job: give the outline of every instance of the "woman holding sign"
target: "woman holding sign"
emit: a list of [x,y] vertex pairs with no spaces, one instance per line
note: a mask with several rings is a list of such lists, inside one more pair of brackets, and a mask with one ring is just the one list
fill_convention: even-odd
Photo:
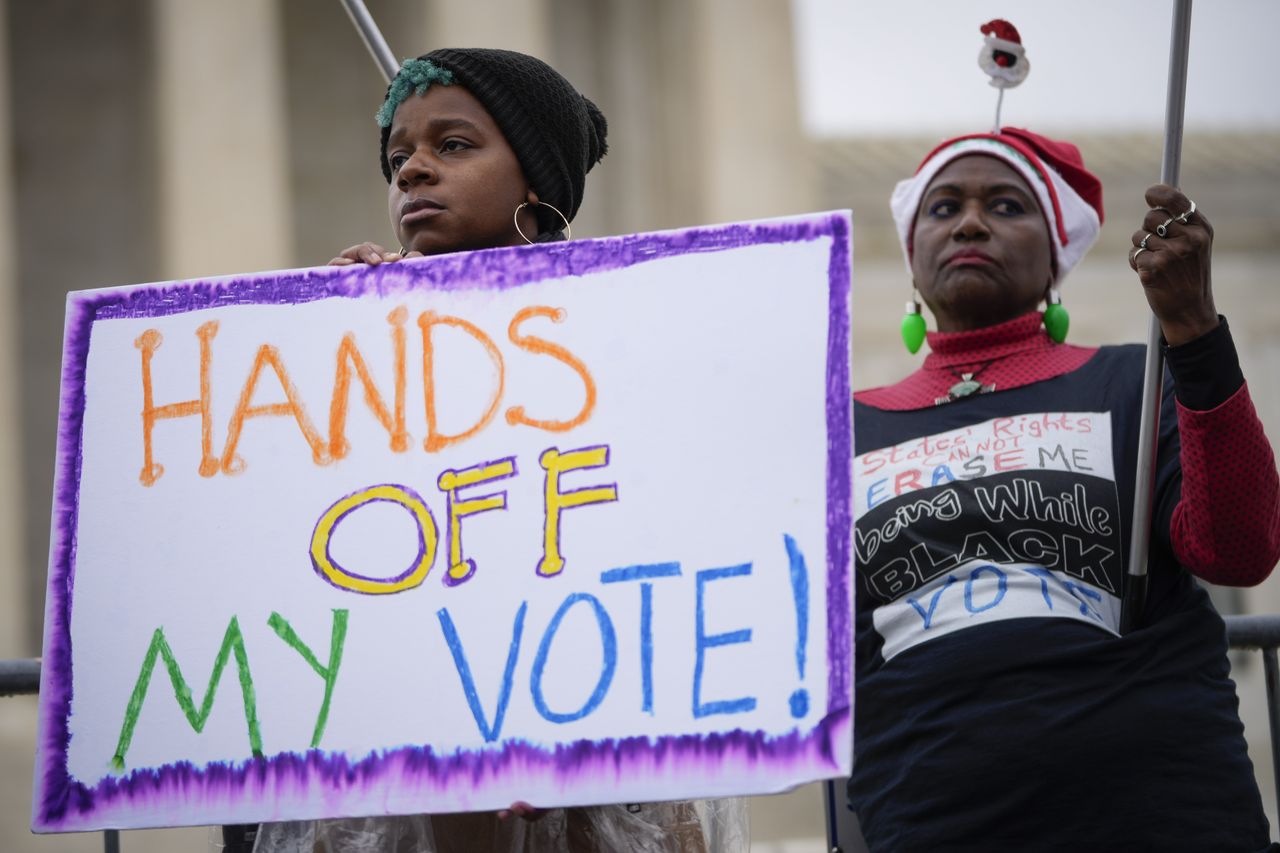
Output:
[[1103,212],[1101,187],[1074,147],[1015,127],[943,141],[895,191],[891,205],[916,291],[902,329],[913,353],[925,336],[918,300],[928,305],[937,323],[923,367],[901,382],[855,394],[857,602],[856,760],[848,794],[872,849],[1076,849],[1259,850],[1270,840],[1228,673],[1224,625],[1196,580],[1247,586],[1262,582],[1280,557],[1280,496],[1275,463],[1244,382],[1226,320],[1217,313],[1210,283],[1212,226],[1190,198],[1168,185],[1151,186],[1129,261],[1164,332],[1171,381],[1161,419],[1148,601],[1138,629],[1121,636],[1119,615],[1132,512],[1143,359],[1141,346],[1091,348],[1068,344],[1061,283],[1098,235]]
[[[330,262],[334,265],[377,264],[427,255],[565,240],[583,198],[585,175],[606,154],[606,120],[595,105],[552,68],[534,57],[509,51],[481,49],[440,49],[405,62],[392,82],[376,119],[381,127],[380,164],[388,186],[389,215],[400,246],[396,252],[370,241],[351,246]],[[539,822],[499,821],[491,814],[462,814],[263,826],[265,850],[290,850],[323,838],[343,849],[401,849],[396,845],[440,851],[512,851],[632,849],[704,852],[704,819],[717,821],[720,838],[742,836],[739,806],[716,805],[703,809],[688,803],[599,807],[558,811],[546,816],[526,803],[516,803],[502,816],[519,815]]]

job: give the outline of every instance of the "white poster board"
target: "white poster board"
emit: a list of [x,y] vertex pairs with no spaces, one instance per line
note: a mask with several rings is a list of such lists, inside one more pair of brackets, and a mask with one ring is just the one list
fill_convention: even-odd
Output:
[[523,799],[544,806],[771,792],[850,772],[852,725],[849,322],[850,222],[846,213],[442,256],[373,267],[324,268],[73,293],[68,302],[33,828],[50,831],[489,809]]

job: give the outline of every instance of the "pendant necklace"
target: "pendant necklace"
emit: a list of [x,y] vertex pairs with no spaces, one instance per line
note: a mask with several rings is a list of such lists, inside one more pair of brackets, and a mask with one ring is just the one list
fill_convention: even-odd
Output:
[[975,370],[967,372],[959,372],[949,368],[954,376],[960,380],[951,386],[946,396],[935,398],[935,405],[941,405],[975,395],[980,394],[990,393],[996,390],[995,384],[981,384],[975,377],[996,361],[997,359],[982,364]]

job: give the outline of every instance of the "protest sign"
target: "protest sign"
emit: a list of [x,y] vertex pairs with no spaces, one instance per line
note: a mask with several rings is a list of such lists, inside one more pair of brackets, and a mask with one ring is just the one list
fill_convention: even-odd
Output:
[[521,799],[548,806],[770,792],[850,771],[852,722],[849,331],[850,223],[846,213],[442,256],[373,267],[324,268],[73,293],[68,300],[33,828],[48,831],[490,809]]

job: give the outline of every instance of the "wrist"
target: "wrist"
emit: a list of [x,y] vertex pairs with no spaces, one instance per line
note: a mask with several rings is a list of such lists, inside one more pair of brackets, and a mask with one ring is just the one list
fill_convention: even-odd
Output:
[[1195,340],[1214,330],[1219,324],[1219,318],[1215,311],[1210,317],[1178,320],[1180,321],[1164,320],[1160,321],[1162,335],[1169,346],[1179,346]]
[[1217,328],[1183,345],[1164,347],[1167,366],[1172,377],[1176,396],[1181,407],[1194,412],[1206,412],[1217,408],[1234,395],[1245,382],[1232,339],[1228,319],[1221,317]]

